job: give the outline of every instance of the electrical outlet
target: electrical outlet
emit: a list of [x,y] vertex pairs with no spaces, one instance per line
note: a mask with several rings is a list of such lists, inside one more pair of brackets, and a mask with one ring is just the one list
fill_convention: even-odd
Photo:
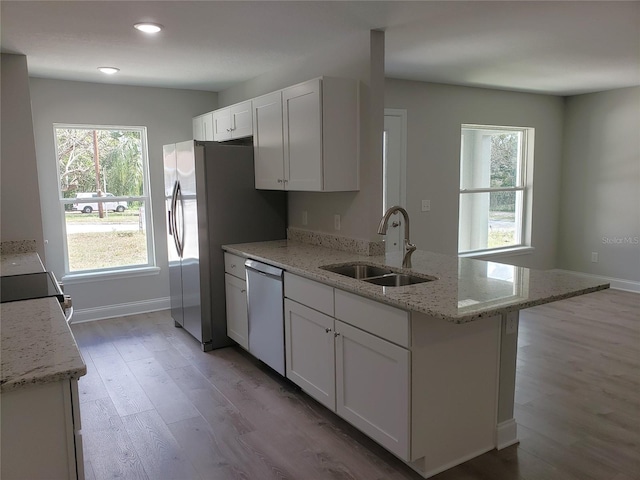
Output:
[[341,227],[341,218],[339,214],[335,214],[334,217],[334,229],[339,231]]
[[598,253],[596,252],[592,252],[591,255],[591,262],[593,263],[597,263],[598,261]]
[[308,226],[308,213],[307,211],[303,211],[302,214],[302,225],[306,226],[307,224]]
[[515,314],[507,314],[505,330],[506,335],[507,334],[516,334],[518,329],[518,315],[517,313]]
[[430,200],[422,200],[421,209],[422,212],[430,211]]

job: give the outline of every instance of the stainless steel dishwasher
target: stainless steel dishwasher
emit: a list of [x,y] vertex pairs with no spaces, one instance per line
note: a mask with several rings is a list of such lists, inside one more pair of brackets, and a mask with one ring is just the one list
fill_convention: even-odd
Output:
[[250,259],[245,262],[247,278],[248,316],[248,344],[250,353],[282,375],[285,375],[284,330],[283,283],[283,270]]

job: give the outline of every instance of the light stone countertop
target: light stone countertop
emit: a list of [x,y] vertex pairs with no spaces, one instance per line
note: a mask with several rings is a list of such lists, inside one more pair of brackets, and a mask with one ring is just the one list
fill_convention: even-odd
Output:
[[[227,245],[222,249],[234,254],[264,262],[313,280],[407,310],[419,312],[456,323],[463,323],[477,319],[518,310],[608,288],[608,283],[567,273],[543,271],[503,264],[439,254],[417,250],[412,257],[413,266],[410,270],[401,268],[402,258],[400,253],[377,256],[366,256],[288,240]],[[324,270],[320,266],[338,264],[348,262],[360,262],[372,265],[386,265],[397,271],[435,277],[434,281],[401,287],[383,287]]]
[[[2,393],[30,385],[54,382],[70,378],[77,378],[86,374],[86,367],[72,333],[66,321],[60,305],[55,297],[44,298],[4,303],[0,304],[0,344],[1,348],[0,389]],[[42,272],[44,268],[37,253],[3,254],[0,263],[0,271],[3,276]]]
[[4,276],[25,274],[41,272],[45,271],[44,267],[38,254],[34,252],[29,253],[3,254],[0,258],[0,275]]

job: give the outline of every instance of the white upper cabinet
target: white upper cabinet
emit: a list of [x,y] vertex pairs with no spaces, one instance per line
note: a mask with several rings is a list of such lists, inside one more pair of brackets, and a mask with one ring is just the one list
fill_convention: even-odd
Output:
[[246,101],[223,109],[217,110],[213,112],[213,141],[222,141],[246,137],[252,135],[251,101]]
[[193,136],[194,140],[205,141],[209,141],[213,140],[213,112],[210,112],[193,118]]
[[[254,140],[256,171],[256,188],[299,191],[354,191],[359,189],[359,164],[358,151],[359,137],[358,86],[356,80],[327,77],[323,77],[296,85],[254,100],[253,110]],[[281,97],[281,108],[277,106],[278,93]]]
[[193,119],[193,134],[195,140],[222,141],[251,136],[253,134],[252,129],[251,101],[247,101],[198,116]]
[[284,189],[284,149],[282,115],[282,93],[278,91],[253,99],[253,133],[255,176],[255,189],[280,190]]
[[322,118],[323,114],[322,103],[322,86],[320,78],[290,88],[284,89],[282,93],[283,107],[284,155],[285,185],[287,190],[314,191],[323,191],[323,141]]
[[253,135],[252,120],[252,101],[247,101],[229,107],[230,113],[230,119],[231,139],[247,137]]
[[213,111],[213,140],[218,141],[231,140],[231,126],[230,111],[229,107],[224,109]]

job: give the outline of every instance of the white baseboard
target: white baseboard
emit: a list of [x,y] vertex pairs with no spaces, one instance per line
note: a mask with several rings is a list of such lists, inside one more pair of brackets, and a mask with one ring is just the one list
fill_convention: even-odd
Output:
[[632,292],[636,293],[640,293],[640,282],[597,275],[574,271],[559,269],[553,269],[549,271],[552,271],[573,274],[589,278],[591,278],[610,283],[610,288],[620,290]]
[[494,449],[494,445],[489,445],[486,447],[478,450],[470,454],[461,457],[453,461],[430,470],[426,470],[425,459],[424,457],[412,462],[404,462],[424,478],[429,478],[472,459],[484,454]]
[[506,421],[499,423],[496,428],[496,448],[500,450],[515,444],[519,442],[517,435],[517,422],[513,418]]
[[82,309],[75,309],[70,324],[80,323],[104,319],[131,315],[169,309],[170,307],[170,297],[164,297],[155,299],[104,306]]

